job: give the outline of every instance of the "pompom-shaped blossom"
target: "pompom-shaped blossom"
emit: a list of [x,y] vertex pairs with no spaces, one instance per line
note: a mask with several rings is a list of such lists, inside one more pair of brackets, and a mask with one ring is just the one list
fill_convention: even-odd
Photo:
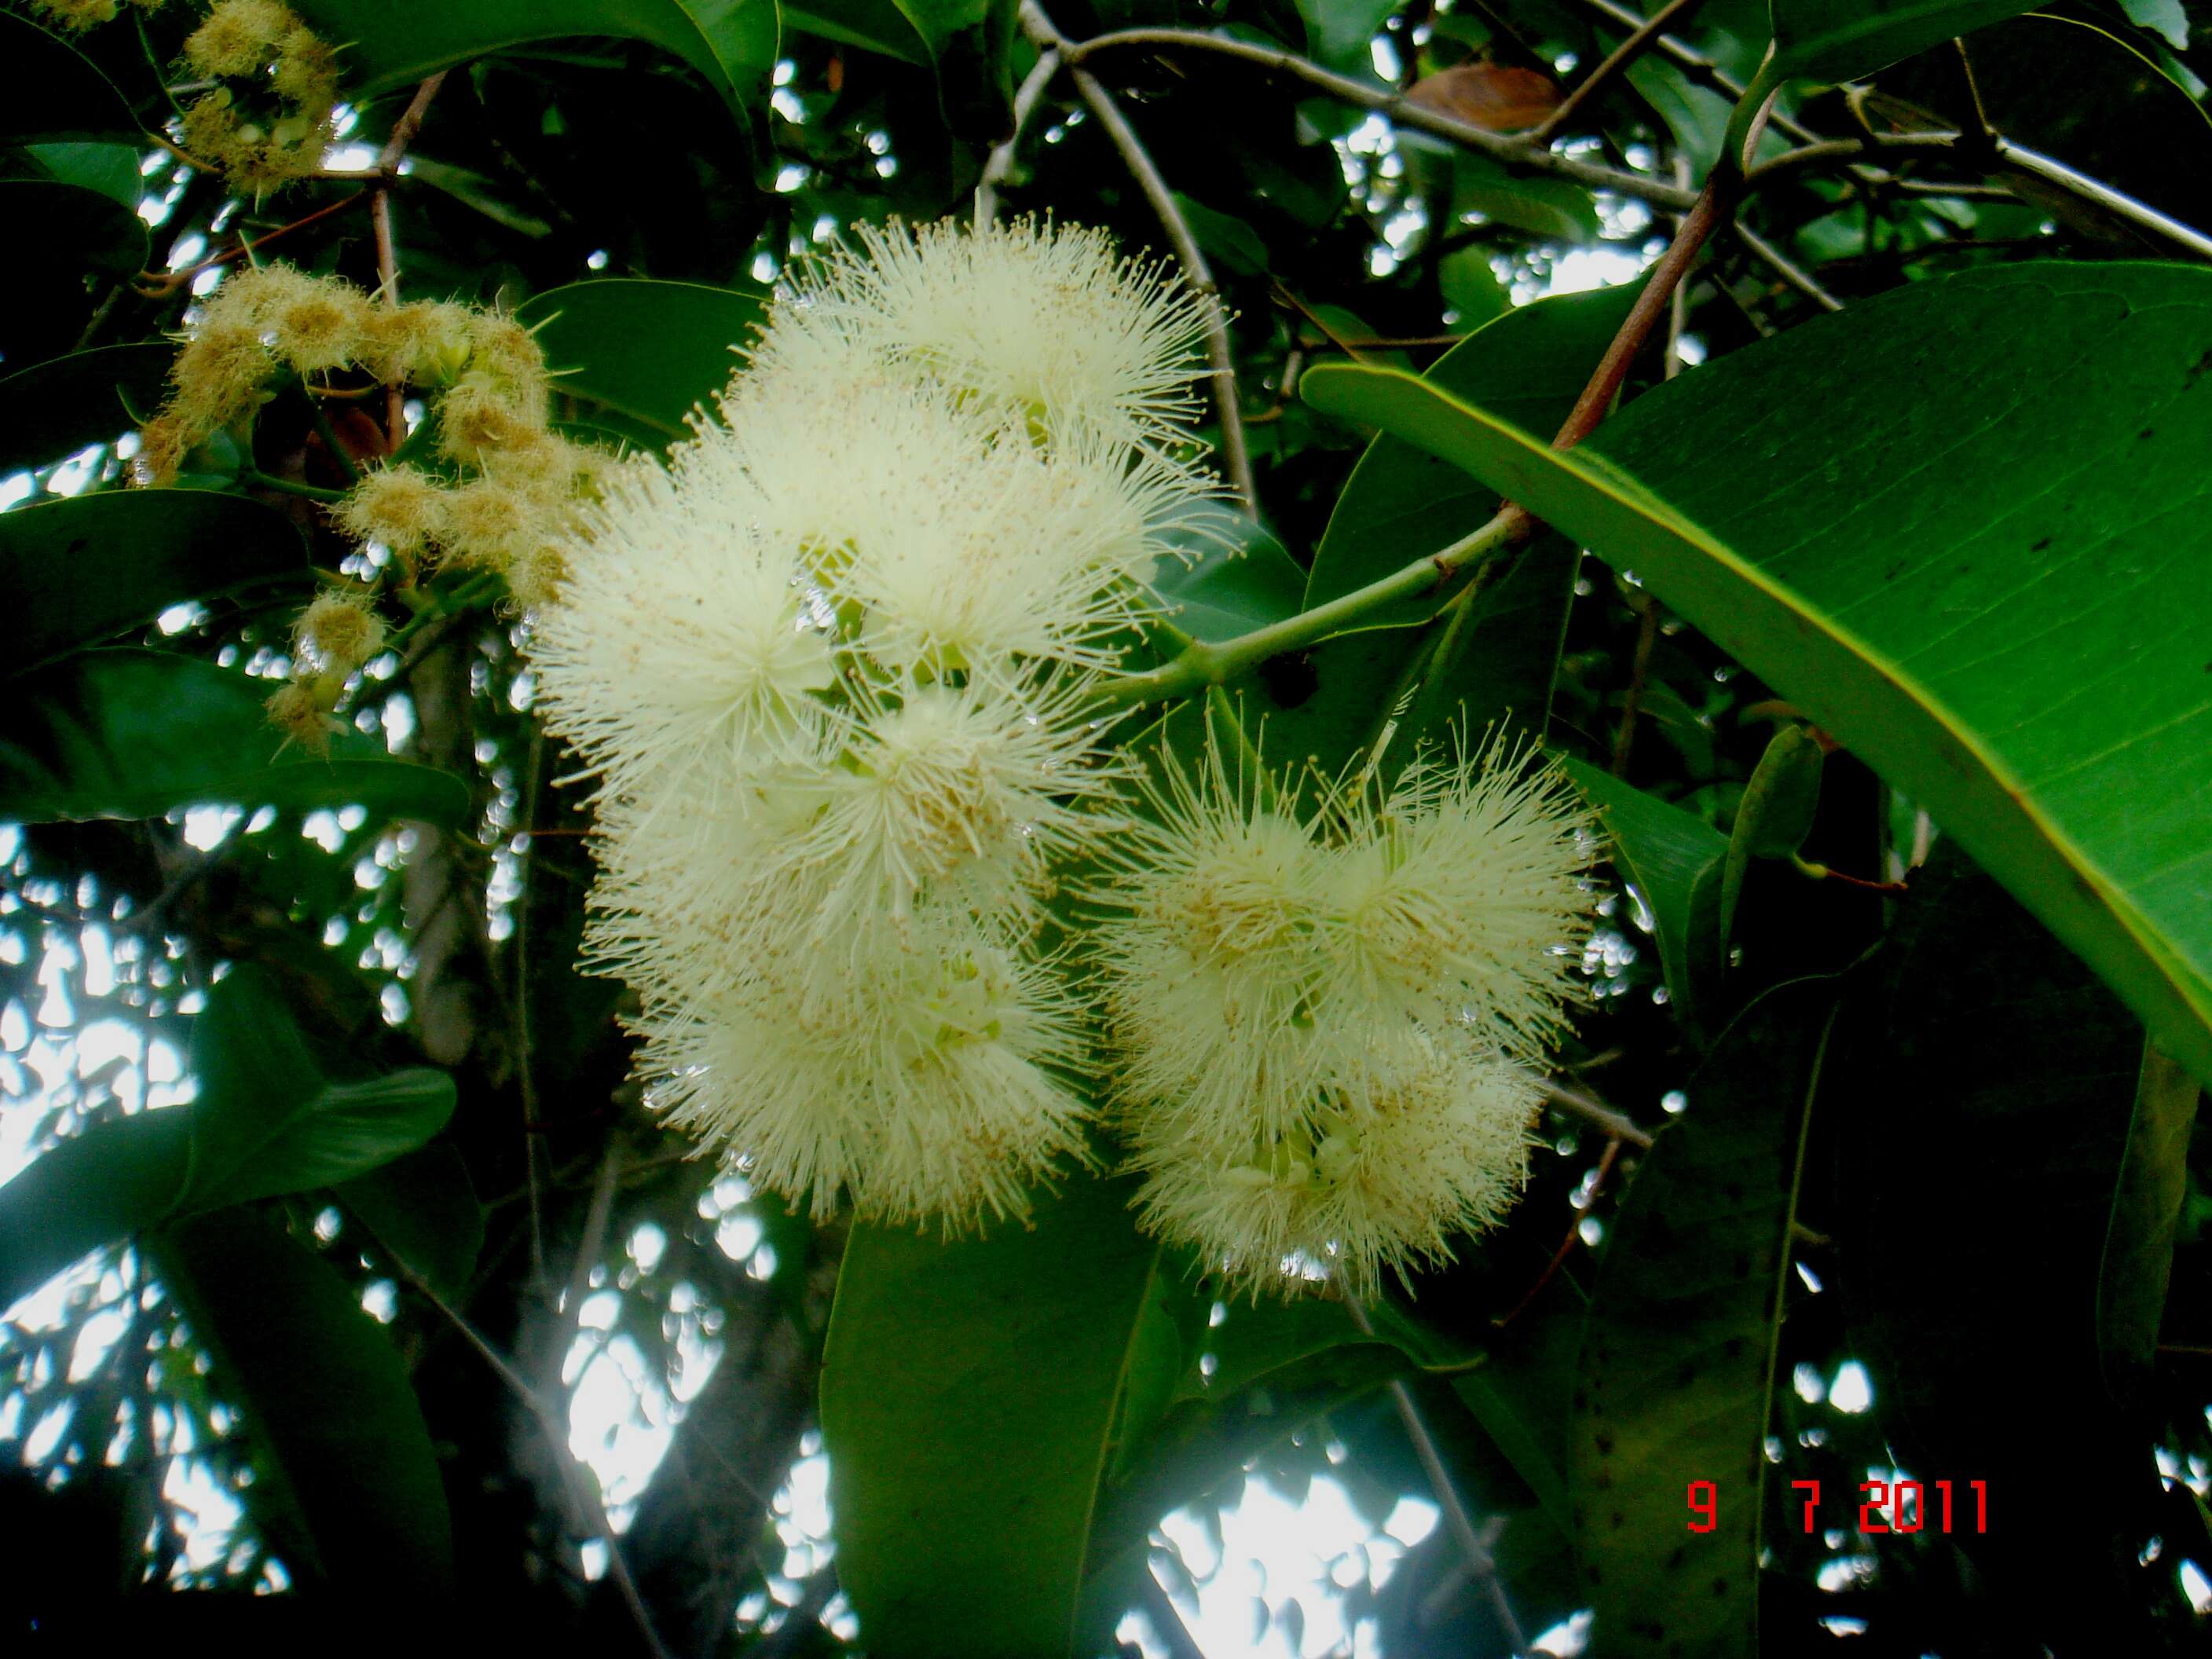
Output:
[[1310,820],[1274,799],[1259,768],[1229,758],[1210,740],[1193,776],[1170,757],[1146,787],[1152,811],[1117,852],[1111,894],[1121,913],[1096,934],[1108,1007],[1121,1063],[1121,1093],[1218,1137],[1253,1123],[1275,1132],[1298,1114],[1322,1048],[1333,1034],[1317,1024],[1314,1000],[1328,976],[1324,860]]
[[1166,268],[1122,257],[1103,231],[1026,219],[974,228],[956,221],[858,228],[859,248],[832,253],[793,274],[798,321],[764,343],[760,360],[804,368],[846,346],[906,364],[957,392],[977,396],[1055,441],[1088,432],[1115,443],[1156,448],[1185,442],[1205,319],[1201,302]]
[[755,531],[745,491],[692,489],[653,467],[639,465],[613,481],[588,539],[574,547],[565,601],[544,611],[532,636],[548,720],[613,779],[625,780],[644,765],[686,767],[701,757],[714,760],[733,777],[797,742],[811,755],[810,725],[820,720],[818,696],[836,681],[830,626],[808,600],[789,555]]
[[1333,861],[1328,897],[1340,920],[1334,999],[1399,1010],[1417,1019],[1471,1024],[1517,1058],[1532,1059],[1550,1047],[1560,1027],[1562,1006],[1577,994],[1571,942],[1590,913],[1595,896],[1580,876],[1599,850],[1594,827],[1572,787],[1556,768],[1534,765],[1526,750],[1497,743],[1474,751],[1462,738],[1449,755],[1427,754],[1408,767],[1386,799],[1361,787],[1340,792],[1335,802],[1341,848]]
[[768,975],[647,1017],[642,1063],[651,1096],[673,1124],[699,1137],[705,1149],[727,1148],[747,1174],[825,1216],[848,1193],[859,1213],[898,1223],[935,1217],[950,1233],[1025,1209],[1027,1189],[1063,1157],[1081,1152],[1084,1104],[1057,1074],[1075,1055],[1074,1019],[1065,994],[1046,975],[959,919],[938,916],[897,951],[879,953],[836,1002],[790,997]]
[[276,0],[219,0],[184,44],[181,53],[186,64],[204,76],[246,77],[257,72],[281,39],[300,21],[295,15]]
[[1384,1276],[1449,1260],[1453,1238],[1494,1225],[1519,1193],[1540,1097],[1526,1074],[1457,1036],[1432,1038],[1408,1025],[1346,1074],[1310,1079],[1309,1110],[1284,1127],[1226,1141],[1158,1116],[1139,1121],[1133,1163],[1146,1176],[1137,1201],[1150,1230],[1195,1248],[1234,1289],[1292,1294],[1328,1281],[1355,1298],[1373,1296]]
[[428,475],[414,467],[402,464],[371,467],[332,512],[340,526],[361,541],[379,543],[403,556],[416,556],[444,535],[447,507],[452,494]]
[[302,613],[295,628],[295,643],[301,655],[318,671],[351,673],[382,648],[386,631],[365,594],[327,592],[319,595]]

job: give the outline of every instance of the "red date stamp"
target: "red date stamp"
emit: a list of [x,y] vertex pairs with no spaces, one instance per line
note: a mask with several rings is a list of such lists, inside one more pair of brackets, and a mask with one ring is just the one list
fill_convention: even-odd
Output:
[[[1925,1481],[1900,1479],[1893,1480],[1870,1480],[1859,1484],[1856,1529],[1861,1534],[1910,1534],[1929,1530],[1945,1534],[1968,1530],[1984,1535],[1988,1531],[1988,1482],[1978,1480],[1965,1482],[1965,1491],[1955,1491],[1952,1480]],[[1719,1527],[1720,1502],[1717,1483],[1708,1480],[1690,1481],[1687,1488],[1688,1531],[1710,1534]],[[1819,1480],[1800,1480],[1790,1482],[1792,1492],[1800,1495],[1802,1530],[1808,1534],[1818,1529],[1821,1489]]]

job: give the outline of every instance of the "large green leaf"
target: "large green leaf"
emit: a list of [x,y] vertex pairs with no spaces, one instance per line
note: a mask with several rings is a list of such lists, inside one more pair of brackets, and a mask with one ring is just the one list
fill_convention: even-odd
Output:
[[871,50],[913,64],[926,65],[931,61],[930,48],[904,10],[893,0],[789,0],[781,7],[783,21],[787,27]]
[[[1315,757],[1328,770],[1344,765],[1395,709],[1399,723],[1387,757],[1393,769],[1455,719],[1471,722],[1474,736],[1503,718],[1540,731],[1547,715],[1580,553],[1559,538],[1543,538],[1522,551],[1512,573],[1453,617],[1435,623],[1437,594],[1385,609],[1358,630],[1325,641],[1307,655],[1311,687],[1269,685],[1279,707],[1268,716],[1268,750],[1282,758]],[[1402,438],[1386,433],[1373,440],[1341,492],[1314,558],[1304,602],[1310,607],[1341,596],[1445,547],[1484,525],[1498,506],[1498,494]],[[1430,368],[1427,377],[1463,396],[1509,404],[1523,424],[1549,428],[1563,419],[1633,300],[1632,288],[1545,299],[1507,313],[1469,335]]]
[[459,1297],[475,1267],[485,1233],[484,1216],[462,1158],[449,1140],[441,1140],[417,1148],[335,1187],[335,1195],[365,1226],[388,1254],[443,1297]]
[[947,123],[957,137],[989,143],[1003,137],[1010,128],[1012,94],[1009,62],[1017,0],[895,0],[927,48],[939,74],[940,103]]
[[[1990,1589],[1976,1622],[2007,1651],[2160,1652],[2141,1622],[2147,1598],[2135,1555],[2155,1525],[2152,1425],[2114,1407],[2098,1316],[2113,1214],[2133,1205],[2124,1177],[2142,1048],[2135,1024],[2091,973],[1946,842],[1916,879],[1889,945],[1887,981],[1855,1002],[1837,1041],[1841,1212],[1837,1228],[1853,1347],[1871,1374],[1882,1434],[1908,1474],[1953,1482],[1962,1516],[1952,1540],[1972,1556]],[[2065,1470],[2066,1524],[2033,1525],[2032,1493],[2056,1470]],[[1988,1532],[1972,1526],[1971,1480],[1987,1483]]]
[[150,1226],[169,1212],[183,1185],[189,1154],[190,1109],[172,1108],[113,1120],[60,1141],[42,1152],[0,1190],[0,1311],[42,1285],[87,1254]]
[[1163,619],[1189,638],[1211,642],[1234,637],[1293,616],[1300,610],[1307,574],[1267,531],[1223,503],[1202,501],[1159,532],[1159,538],[1176,552],[1158,559],[1149,585],[1161,603]]
[[1069,1650],[1093,1513],[1140,1314],[1147,1304],[1158,1249],[1134,1230],[1127,1181],[1074,1178],[1061,1196],[1037,1203],[1031,1228],[1001,1224],[986,1237],[949,1243],[917,1232],[857,1225],[846,1249],[824,1358],[820,1407],[838,1521],[840,1578],[866,1630],[872,1650],[908,1659],[948,1654],[964,1659],[1039,1659]]
[[[343,1082],[327,1078],[309,1052],[282,998],[264,970],[244,966],[216,985],[192,1030],[192,1064],[198,1094],[189,1107],[144,1112],[101,1123],[52,1146],[0,1190],[0,1309],[89,1252],[159,1224],[252,1200],[345,1183],[349,1195],[377,1170],[420,1147],[449,1120],[456,1097],[450,1077],[423,1067]],[[396,1237],[386,1243],[428,1277],[461,1253],[459,1238],[433,1249],[392,1217],[399,1198],[371,1186],[361,1207],[365,1219],[386,1217]],[[442,1197],[432,1182],[409,1195],[428,1202]]]
[[644,279],[607,278],[569,285],[534,295],[517,309],[520,319],[532,326],[562,390],[677,439],[687,435],[687,419],[697,405],[720,392],[738,364],[732,349],[749,342],[762,318],[767,296],[759,291]]
[[1894,62],[1982,26],[2033,9],[2034,0],[1771,0],[1777,56],[1760,80],[1768,85],[1798,76],[1836,82],[1869,75]]
[[[1623,1198],[1599,1273],[1577,1369],[1570,1480],[1581,1571],[1595,1613],[1598,1650],[1613,1656],[1696,1654],[1705,1659],[1756,1655],[1759,1539],[1769,1501],[1764,1492],[1765,1451],[1783,1288],[1812,1094],[1835,1006],[1836,981],[1814,979],[1785,985],[1751,1006],[1690,1081],[1690,1111],[1661,1134]],[[1717,1487],[1717,1527],[1703,1535],[1689,1533],[1688,1488],[1701,1480]]]
[[246,1489],[245,1500],[298,1578],[349,1595],[372,1597],[379,1619],[441,1610],[453,1582],[452,1528],[435,1454],[397,1351],[344,1281],[308,1249],[248,1210],[230,1209],[154,1232],[144,1242],[157,1274],[213,1360],[213,1386],[243,1407],[243,1427],[264,1479]]
[[572,37],[613,37],[641,40],[671,52],[701,74],[748,129],[753,125],[776,58],[779,30],[774,0],[297,0],[294,9],[325,38],[346,45],[342,58],[349,92],[356,97],[407,86],[443,69],[517,46]]
[[308,574],[305,544],[289,517],[251,498],[190,489],[112,491],[33,505],[0,514],[0,586],[21,601],[0,618],[0,673],[28,668],[151,620],[173,605],[283,577],[304,580]]
[[389,757],[381,741],[353,731],[334,735],[326,758],[285,746],[263,711],[273,684],[195,659],[156,651],[118,648],[82,652],[11,682],[9,702],[0,712],[0,815],[29,822],[155,817],[197,803],[301,809],[359,804],[375,814],[455,827],[467,822],[472,807],[467,785],[455,775]]
[[443,1127],[454,1109],[455,1085],[446,1073],[422,1067],[341,1080],[327,1076],[307,1047],[267,972],[249,965],[235,969],[215,988],[192,1030],[191,1059],[200,1091],[192,1108],[191,1170],[179,1205],[187,1212],[334,1184],[365,1173],[423,1144]]
[[1578,450],[1565,453],[1421,381],[1383,370],[1330,366],[1309,372],[1305,392],[1321,406],[1389,428],[1455,461],[1625,568],[1915,800],[2112,985],[2162,1044],[2203,1079],[2212,1069],[2212,781],[2201,763],[2212,733],[2212,678],[2205,672],[2212,588],[2201,577],[2212,526],[2203,460],[2212,434],[2212,270],[2154,264],[2009,265],[1911,286],[1723,359],[1635,402]]
[[56,460],[92,443],[112,441],[155,412],[163,395],[173,349],[165,343],[148,343],[99,348],[62,356],[0,378],[0,474]]
[[1729,840],[1702,819],[1586,763],[1570,758],[1562,760],[1570,775],[1597,813],[1608,837],[1612,855],[1657,945],[1674,1016],[1693,1035],[1704,1029],[1719,963],[1717,914]]
[[0,145],[137,137],[139,125],[119,91],[91,61],[57,36],[18,15],[0,12]]

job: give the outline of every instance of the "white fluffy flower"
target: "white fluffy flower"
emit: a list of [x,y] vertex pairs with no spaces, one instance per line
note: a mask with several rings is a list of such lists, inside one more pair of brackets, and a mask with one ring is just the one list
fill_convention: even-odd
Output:
[[1570,947],[1595,898],[1581,875],[1598,851],[1594,829],[1572,787],[1555,767],[1534,766],[1526,750],[1497,744],[1474,752],[1461,742],[1449,757],[1426,756],[1409,766],[1386,800],[1358,787],[1336,797],[1341,849],[1333,861],[1327,900],[1340,920],[1334,999],[1399,1010],[1418,1019],[1466,1022],[1518,1059],[1534,1060],[1551,1047],[1561,1027],[1563,1006],[1578,994]]
[[786,362],[801,371],[850,346],[914,366],[955,391],[975,394],[1055,441],[1087,432],[1115,443],[1163,449],[1186,442],[1205,315],[1199,300],[1166,268],[1121,257],[1102,231],[1025,219],[972,230],[957,222],[858,228],[860,249],[836,251],[795,273],[793,288],[802,325],[770,342],[763,362]]
[[652,1100],[708,1150],[726,1150],[747,1173],[825,1216],[847,1194],[860,1214],[898,1223],[935,1218],[951,1232],[1025,1210],[1028,1189],[1065,1156],[1083,1157],[1085,1104],[1061,1077],[1078,1057],[1072,1010],[1064,993],[1043,970],[990,940],[973,923],[939,913],[898,951],[878,953],[836,1002],[794,996],[770,974],[647,1016],[643,1065]]
[[1411,1027],[1345,1076],[1310,1079],[1311,1107],[1303,1118],[1282,1128],[1224,1142],[1160,1117],[1139,1120],[1133,1163],[1146,1176],[1137,1200],[1149,1228],[1197,1249],[1232,1288],[1295,1293],[1322,1279],[1357,1298],[1374,1295],[1384,1273],[1447,1261],[1453,1238],[1491,1227],[1515,1199],[1523,1181],[1539,1096],[1526,1074],[1457,1039],[1433,1040]]
[[547,721],[612,778],[623,778],[644,766],[685,768],[700,762],[732,777],[793,751],[811,752],[818,745],[822,693],[836,682],[833,642],[797,580],[791,553],[757,532],[753,505],[739,490],[693,489],[681,465],[673,476],[641,464],[614,480],[586,539],[569,550],[570,575],[560,601],[540,611],[532,640]]

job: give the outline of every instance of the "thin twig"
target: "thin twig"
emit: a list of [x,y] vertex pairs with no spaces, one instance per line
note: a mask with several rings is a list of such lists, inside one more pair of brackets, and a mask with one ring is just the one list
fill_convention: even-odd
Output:
[[[1740,101],[1747,88],[1728,74],[1715,61],[1672,37],[1662,35],[1656,42],[1656,52],[1681,69],[1689,78],[1735,101]],[[1641,27],[1644,21],[1639,14],[1613,0],[1572,0],[1573,3],[1621,27],[1633,30]],[[1788,118],[1778,114],[1772,122],[1776,128],[1802,143],[1814,142],[1817,135]]]
[[1538,1085],[1547,1104],[1564,1113],[1583,1119],[1612,1137],[1639,1149],[1648,1151],[1654,1143],[1654,1136],[1620,1112],[1590,1096],[1547,1079]]
[[1531,145],[1544,147],[1601,90],[1649,49],[1654,48],[1663,30],[1698,8],[1704,0],[1669,0],[1659,11],[1638,27],[1584,78],[1548,117],[1527,136]]
[[1646,592],[1623,583],[1627,602],[1638,618],[1638,634],[1632,655],[1631,679],[1624,696],[1622,711],[1608,769],[1614,777],[1625,777],[1632,755],[1640,711],[1648,685],[1659,628],[1659,607]]
[[1197,31],[1170,28],[1140,28],[1112,32],[1080,43],[1060,42],[1063,58],[1073,67],[1105,51],[1147,48],[1158,51],[1193,50],[1228,57],[1304,82],[1344,102],[1385,114],[1395,124],[1427,132],[1486,155],[1510,168],[1561,178],[1597,190],[1677,209],[1690,205],[1692,194],[1666,181],[1588,162],[1531,145],[1525,139],[1503,137],[1407,99],[1401,94],[1339,75],[1286,51]]
[[[1486,1591],[1514,1656],[1528,1652],[1527,1637],[1507,1598],[1492,1554],[1474,1521],[1449,1473],[1409,1387],[1402,1379],[1394,1379],[1389,1386],[1394,1406],[1451,1533],[1466,1559],[1468,1570]],[[1357,1298],[1346,1297],[1346,1307],[1361,1333],[1371,1338],[1376,1334],[1365,1309]]]
[[989,155],[976,187],[975,199],[975,224],[979,230],[994,221],[998,205],[998,188],[1012,167],[1016,149],[1030,119],[1061,63],[1058,50],[1047,46],[1018,90],[1013,103],[1011,131]]
[[[1682,343],[1687,326],[1689,284],[1686,280],[1676,285],[1669,299],[1668,333],[1662,371],[1663,380],[1672,380],[1686,365],[1682,354]],[[1690,177],[1689,160],[1678,150],[1671,161],[1677,182],[1686,185]]]
[[1595,1205],[1618,1161],[1622,1141],[1610,1137],[1564,1239],[1531,1287],[1504,1316],[1492,1319],[1492,1328],[1504,1329],[1519,1317],[1532,1304],[1558,1273],[1580,1238],[1583,1222]]
[[613,1579],[648,1653],[655,1659],[671,1659],[626,1562],[599,1492],[596,1479],[580,1465],[568,1444],[567,1426],[557,1409],[542,1396],[499,1350],[404,1261],[393,1258],[392,1266],[402,1280],[445,1316],[531,1414],[546,1440],[565,1487],[607,1553],[609,1577]]
[[1838,312],[1844,307],[1813,276],[1761,235],[1740,222],[1734,227],[1736,234],[1753,254],[1782,277],[1784,282],[1814,301],[1824,311]]
[[[391,210],[391,188],[410,144],[421,129],[429,106],[444,82],[446,71],[441,70],[424,79],[392,130],[379,157],[377,173],[380,181],[371,191],[371,211],[376,251],[380,297],[386,305],[396,308],[400,303],[397,248]],[[396,454],[406,437],[405,388],[397,379],[386,386],[386,454]]]
[[1257,519],[1257,501],[1242,419],[1225,312],[1212,270],[1169,186],[1111,94],[1091,75],[1076,65],[1073,50],[1034,0],[1023,0],[1020,16],[1025,33],[1042,49],[1056,49],[1068,63],[1078,94],[1100,123],[1158,216],[1190,286],[1199,295],[1206,313],[1206,331],[1212,398],[1219,426],[1223,465],[1245,516]]

